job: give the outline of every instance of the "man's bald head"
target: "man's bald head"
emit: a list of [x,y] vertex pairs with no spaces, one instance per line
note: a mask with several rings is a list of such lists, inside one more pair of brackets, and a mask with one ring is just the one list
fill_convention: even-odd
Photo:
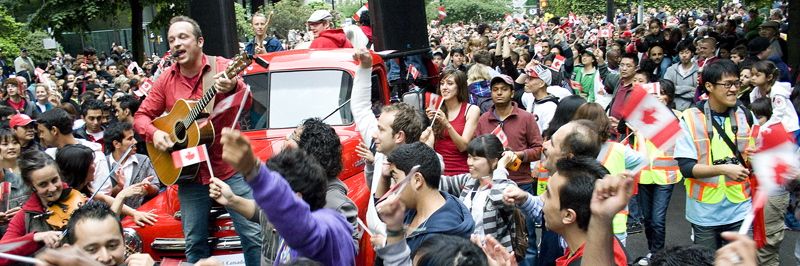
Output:
[[556,162],[561,159],[578,156],[582,156],[596,158],[600,150],[601,145],[594,124],[588,120],[581,119],[570,122],[559,128],[553,135],[551,139],[544,144],[546,159],[545,168],[552,172],[555,171]]

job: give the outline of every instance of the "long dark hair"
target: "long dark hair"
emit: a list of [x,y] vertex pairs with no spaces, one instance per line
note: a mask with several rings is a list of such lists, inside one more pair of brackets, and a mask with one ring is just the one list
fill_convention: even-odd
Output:
[[[446,81],[449,77],[453,77],[453,78],[457,87],[456,99],[461,103],[464,103],[468,101],[469,93],[467,83],[467,75],[462,71],[454,69],[449,69],[444,72],[441,77],[441,82]],[[437,136],[441,137],[445,129],[440,125],[434,124],[433,132],[438,132]],[[445,115],[449,112],[446,105],[442,104],[440,108]],[[437,91],[441,96],[441,83]]]
[[56,162],[60,171],[62,174],[62,179],[71,187],[85,194],[89,192],[89,184],[85,181],[94,160],[94,152],[91,148],[78,144],[70,144],[59,149],[56,155]]
[[545,139],[549,139],[555,132],[559,128],[564,125],[571,121],[574,114],[578,108],[586,102],[586,100],[580,96],[576,95],[571,95],[560,100],[555,111],[555,115],[554,116],[548,125],[548,128],[542,134]]

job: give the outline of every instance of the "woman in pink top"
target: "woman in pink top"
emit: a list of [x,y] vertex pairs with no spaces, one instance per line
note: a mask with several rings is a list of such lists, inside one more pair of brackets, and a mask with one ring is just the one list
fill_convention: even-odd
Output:
[[436,119],[432,129],[434,140],[433,149],[443,157],[445,175],[455,175],[469,172],[467,164],[467,155],[466,151],[468,143],[473,137],[480,114],[479,108],[468,103],[468,97],[467,78],[464,72],[456,70],[447,70],[442,76],[438,93],[443,97],[444,101],[439,110],[435,110],[430,107],[427,111],[427,116],[432,120],[435,115]]

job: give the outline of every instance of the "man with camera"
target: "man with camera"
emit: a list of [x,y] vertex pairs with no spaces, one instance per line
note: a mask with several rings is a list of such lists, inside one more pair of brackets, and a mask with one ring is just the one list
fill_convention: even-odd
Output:
[[706,66],[702,74],[702,87],[709,96],[708,100],[699,102],[696,106],[684,111],[681,123],[684,133],[677,141],[674,156],[679,164],[681,173],[686,177],[687,187],[686,219],[692,224],[694,234],[693,243],[715,250],[723,246],[726,242],[721,236],[721,232],[738,230],[751,207],[751,188],[747,158],[754,146],[749,134],[754,120],[753,114],[749,110],[737,103],[737,94],[740,84],[736,65],[730,60],[719,60]]

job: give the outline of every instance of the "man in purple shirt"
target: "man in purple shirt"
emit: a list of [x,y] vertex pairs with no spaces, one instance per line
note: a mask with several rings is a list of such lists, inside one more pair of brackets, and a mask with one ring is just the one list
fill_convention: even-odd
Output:
[[272,157],[266,164],[262,164],[253,152],[249,141],[236,130],[225,128],[222,133],[223,154],[222,159],[242,174],[253,190],[254,201],[234,195],[225,182],[212,177],[210,187],[210,196],[222,205],[229,206],[246,217],[253,217],[259,212],[258,206],[282,238],[274,263],[279,265],[300,259],[309,259],[327,265],[354,265],[356,248],[352,239],[352,227],[342,214],[332,209],[323,208],[325,202],[327,182],[325,172],[316,160],[299,149],[287,149]]

